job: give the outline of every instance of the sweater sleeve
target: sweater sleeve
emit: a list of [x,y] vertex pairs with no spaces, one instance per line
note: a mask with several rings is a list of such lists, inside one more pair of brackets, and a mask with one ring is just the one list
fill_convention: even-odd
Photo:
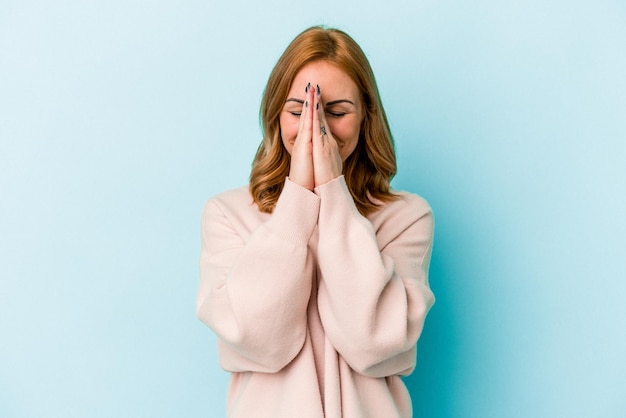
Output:
[[247,237],[241,237],[228,217],[241,216],[246,207],[231,208],[228,216],[222,202],[218,199],[210,199],[205,206],[202,217],[202,242],[200,262],[200,282],[196,307],[198,318],[212,329],[218,337],[218,349],[221,367],[230,372],[251,371],[271,373],[279,371],[295,357],[303,345],[306,334],[306,311],[311,289],[311,273],[314,264],[308,249],[308,242],[317,222],[319,210],[319,199],[315,194],[287,180],[272,215],[267,222],[261,224]]
[[358,212],[343,177],[340,177],[316,189],[321,201],[318,225],[319,229],[318,263],[322,276],[318,296],[318,308],[328,339],[345,360],[356,372],[373,377],[410,374],[415,366],[417,341],[421,333],[426,314],[434,302],[434,296],[429,288],[427,278],[433,234],[433,219],[431,210],[425,202],[417,197],[392,204],[390,216],[377,232],[383,235],[379,241],[370,221]]

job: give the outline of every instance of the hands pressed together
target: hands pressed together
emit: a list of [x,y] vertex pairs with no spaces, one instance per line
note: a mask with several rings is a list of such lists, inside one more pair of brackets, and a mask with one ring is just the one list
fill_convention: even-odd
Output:
[[318,84],[315,88],[309,83],[305,90],[305,101],[302,109],[298,131],[292,150],[289,176],[290,180],[301,186],[311,190],[336,178],[342,174],[342,162],[338,145],[329,128],[321,100],[321,90]]

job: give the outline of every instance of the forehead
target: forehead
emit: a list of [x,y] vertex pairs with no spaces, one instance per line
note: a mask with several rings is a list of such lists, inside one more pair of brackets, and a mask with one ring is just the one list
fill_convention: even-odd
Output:
[[348,98],[355,99],[360,95],[356,84],[349,75],[337,66],[333,64],[323,61],[317,61],[306,65],[296,74],[292,83],[289,96],[294,97],[304,96],[304,89],[309,81],[313,86],[319,85],[322,90],[322,94],[329,99],[331,98],[327,96],[333,96],[333,98],[339,98],[334,96],[342,96],[341,98]]

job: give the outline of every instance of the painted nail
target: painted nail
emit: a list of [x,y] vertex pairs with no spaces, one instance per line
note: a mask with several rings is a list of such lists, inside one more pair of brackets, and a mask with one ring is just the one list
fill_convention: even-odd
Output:
[[317,89],[317,94],[319,95],[321,91],[319,85],[316,85]]
[[310,82],[309,82],[306,87],[305,89],[305,93],[308,93],[308,91],[310,87]]
[[308,101],[305,101],[305,107],[308,107]]
[[316,110],[320,109],[319,108],[319,103],[320,102],[316,103]]

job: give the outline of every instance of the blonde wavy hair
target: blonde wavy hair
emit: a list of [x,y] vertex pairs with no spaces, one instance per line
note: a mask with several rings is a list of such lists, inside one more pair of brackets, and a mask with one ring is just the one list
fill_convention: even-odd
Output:
[[260,116],[263,138],[253,162],[250,178],[250,193],[261,212],[272,213],[290,170],[290,156],[282,143],[279,119],[291,85],[298,72],[307,64],[317,61],[323,61],[333,64],[350,76],[360,90],[365,111],[356,148],[343,164],[343,173],[349,190],[360,213],[366,215],[376,211],[380,203],[394,200],[398,197],[390,189],[390,181],[396,173],[396,160],[393,140],[372,69],[364,53],[356,42],[346,33],[338,29],[315,26],[305,30],[292,41],[279,59],[270,75],[261,101]]

